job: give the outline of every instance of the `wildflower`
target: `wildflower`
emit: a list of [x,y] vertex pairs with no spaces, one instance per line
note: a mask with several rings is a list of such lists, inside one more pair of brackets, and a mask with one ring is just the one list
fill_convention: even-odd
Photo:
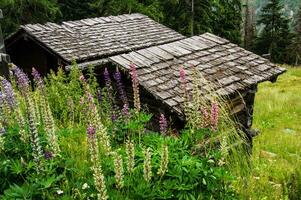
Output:
[[89,146],[91,160],[92,164],[91,169],[93,173],[93,176],[96,189],[98,192],[98,199],[100,200],[104,200],[108,199],[107,193],[104,176],[102,170],[100,163],[99,157],[98,144],[98,143],[95,136],[96,132],[95,131],[96,129],[92,126],[90,125],[87,129],[87,138]]
[[226,137],[224,136],[220,142],[220,146],[221,156],[222,156],[218,163],[220,167],[221,166],[224,165],[226,162],[225,161],[228,154],[228,150],[227,141]]
[[123,103],[124,104],[128,104],[127,98],[126,95],[124,88],[124,86],[122,82],[121,74],[118,69],[119,68],[116,68],[116,72],[114,74],[114,79],[116,80],[118,92],[119,92],[120,98]]
[[34,115],[34,107],[32,102],[29,97],[28,100],[28,113],[27,111],[28,116],[30,133],[30,139],[32,150],[33,159],[37,166],[36,171],[39,173],[41,170],[41,158],[43,157],[42,148],[40,144],[40,142],[38,132]]
[[52,157],[53,159],[53,155],[52,152],[48,151],[45,151],[44,154],[44,158],[47,160],[51,159]]
[[134,98],[134,106],[137,113],[140,111],[141,107],[140,103],[139,88],[139,83],[137,71],[135,65],[132,63],[130,67],[131,69],[131,73],[130,71],[132,81],[132,85]]
[[169,157],[168,146],[166,145],[164,145],[162,151],[160,165],[159,169],[157,174],[162,176],[165,175],[166,171],[167,173],[168,167]]
[[[47,101],[46,103],[44,100],[44,110],[45,112],[43,116],[44,116],[44,120],[45,128],[47,135],[48,145],[49,147],[52,151],[54,155],[56,155],[60,153],[60,149],[58,144],[58,140],[55,131],[56,133],[56,128],[53,116],[49,105]],[[43,98],[42,98],[43,100],[45,99]]]
[[212,101],[211,108],[211,115],[210,119],[211,123],[211,128],[216,131],[217,130],[218,122],[219,109],[218,105],[216,101],[214,101],[213,103]]
[[129,116],[129,109],[128,104],[124,104],[122,110],[122,114],[125,116]]
[[103,103],[102,102],[102,95],[100,90],[98,88],[97,93],[97,99],[99,104]]
[[210,123],[210,118],[207,108],[204,106],[201,107],[201,112],[203,117],[202,124],[203,127],[208,127]]
[[62,190],[58,190],[56,191],[58,195],[60,195],[64,193]]
[[5,145],[4,137],[5,131],[4,126],[3,128],[1,121],[0,123],[0,152],[4,150],[4,143]]
[[160,126],[160,130],[161,134],[166,135],[168,126],[167,120],[164,115],[163,113],[162,115],[161,113],[159,122]]
[[107,69],[108,68],[105,68],[104,72],[103,75],[104,73],[104,78],[106,86],[109,88],[111,87],[111,82],[110,75]]
[[80,81],[85,82],[86,82],[86,80],[83,74],[81,74],[79,78]]
[[8,105],[9,105],[10,109],[13,109],[15,107],[16,103],[16,102],[13,89],[11,83],[5,79],[2,79],[1,83],[3,91],[3,94]]
[[144,176],[143,174],[145,180],[148,182],[150,182],[152,175],[151,157],[152,154],[151,153],[150,148],[146,148],[148,149],[144,149],[144,158],[145,156],[144,161],[144,171],[143,169],[144,174]]
[[95,128],[90,126],[87,128],[87,136],[90,138],[95,137]]
[[83,191],[84,190],[90,188],[90,186],[86,183],[85,182],[82,186]]
[[42,78],[41,77],[40,73],[34,68],[32,68],[32,75],[35,83],[38,88],[42,91],[44,91],[44,82]]
[[28,94],[27,93],[29,89],[29,80],[27,75],[19,68],[15,66],[14,71],[17,81],[17,83],[19,90],[24,96]]
[[186,74],[184,69],[182,68],[180,68],[180,80],[182,83],[186,83]]
[[114,161],[115,177],[116,182],[117,184],[117,188],[120,189],[124,186],[124,184],[123,177],[124,179],[123,162],[121,156],[116,153],[115,152]]
[[20,107],[19,105],[16,111],[16,116],[19,126],[19,131],[20,137],[23,142],[26,142],[28,137],[26,134],[25,127],[25,120]]
[[127,169],[129,173],[132,173],[134,169],[135,161],[134,159],[135,155],[134,145],[129,139],[126,143],[126,147],[127,161]]

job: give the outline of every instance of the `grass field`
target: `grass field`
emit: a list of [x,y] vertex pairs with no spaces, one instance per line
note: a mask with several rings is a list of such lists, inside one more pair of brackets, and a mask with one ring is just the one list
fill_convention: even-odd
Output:
[[276,83],[264,83],[259,86],[254,111],[254,122],[253,127],[260,130],[260,135],[255,138],[254,143],[254,148],[252,158],[252,166],[253,170],[251,174],[249,189],[249,199],[301,199],[301,196],[297,197],[292,197],[294,191],[300,195],[301,185],[300,175],[296,178],[296,173],[301,171],[301,68],[289,68],[285,74],[281,75]]

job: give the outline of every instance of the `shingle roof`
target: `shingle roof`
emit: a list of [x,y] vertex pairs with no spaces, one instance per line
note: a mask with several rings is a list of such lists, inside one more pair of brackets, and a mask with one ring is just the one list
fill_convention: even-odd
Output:
[[[136,65],[140,84],[157,98],[161,100],[177,113],[182,115],[183,93],[180,83],[179,76],[179,68],[183,67],[189,76],[193,73],[192,65],[196,67],[202,76],[214,86],[214,90],[220,95],[226,96],[235,94],[238,91],[243,91],[258,83],[275,78],[286,70],[278,67],[267,60],[234,44],[230,43],[229,41],[208,33],[207,33],[167,44],[148,48],[125,54],[110,57],[109,60],[121,66],[129,71],[131,62]],[[188,88],[192,89],[191,76],[188,79]],[[205,85],[200,88],[202,93],[208,92]]]
[[123,15],[85,19],[76,21],[68,21],[61,24],[49,23],[43,24],[30,24],[21,26],[21,29],[26,31],[28,34],[64,59],[69,62],[74,58],[79,62],[89,60],[93,60],[139,49],[183,39],[184,36],[152,20],[146,16],[141,14],[127,14]]

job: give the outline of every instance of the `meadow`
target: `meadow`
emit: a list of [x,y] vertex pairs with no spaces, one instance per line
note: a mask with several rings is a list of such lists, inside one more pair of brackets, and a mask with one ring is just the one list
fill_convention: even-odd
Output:
[[301,182],[300,171],[300,118],[301,110],[300,95],[301,69],[289,68],[287,73],[279,77],[277,84],[265,83],[260,85],[256,98],[253,127],[260,129],[260,135],[255,138],[251,157],[245,149],[246,144],[244,139],[229,116],[223,100],[213,93],[210,101],[204,99],[199,91],[200,79],[197,69],[192,76],[194,86],[190,95],[186,88],[187,75],[183,69],[179,70],[184,96],[184,110],[188,121],[186,127],[178,134],[173,131],[168,118],[161,113],[158,120],[161,129],[152,132],[148,125],[153,117],[141,103],[139,85],[135,65],[131,66],[132,96],[127,96],[124,90],[123,78],[118,68],[112,75],[105,69],[102,77],[105,83],[101,88],[99,85],[92,68],[84,74],[75,65],[67,75],[61,68],[57,73],[51,72],[44,80],[35,69],[32,70],[33,82],[17,66],[12,66],[11,83],[2,78],[0,98],[1,103],[0,168],[0,199],[168,199],[299,199]]
[[253,167],[252,179],[250,179],[250,193],[251,199],[300,199],[301,193],[301,142],[301,79],[301,68],[293,68],[287,67],[288,71],[279,77],[277,83],[264,83],[260,85],[256,98],[254,113],[254,122],[253,127],[260,130],[260,135],[255,138],[254,143],[252,159]]

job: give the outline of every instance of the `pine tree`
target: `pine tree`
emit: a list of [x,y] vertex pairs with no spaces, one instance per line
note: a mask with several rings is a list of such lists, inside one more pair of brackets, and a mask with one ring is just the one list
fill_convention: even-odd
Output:
[[284,16],[282,12],[283,6],[279,4],[279,0],[270,0],[264,8],[263,8],[258,21],[258,25],[263,25],[263,29],[260,33],[258,38],[256,42],[256,52],[260,54],[270,54],[271,61],[278,62],[286,62],[288,57],[287,52],[288,54],[288,47],[290,43],[291,35],[289,29],[289,20]]
[[244,41],[243,39],[244,44],[244,48],[249,49],[251,49],[253,45],[254,41],[255,34],[256,30],[255,21],[255,11],[253,6],[250,2],[249,0],[246,0],[244,7],[245,7],[244,12],[244,31]]
[[296,65],[300,65],[301,63],[301,4],[300,6],[297,19],[297,23],[295,27],[295,30],[294,35],[292,40],[292,44],[290,46],[290,51],[292,59],[292,63]]
[[7,16],[3,20],[3,29],[4,37],[18,29],[19,25],[23,24],[32,23],[44,23],[48,21],[53,21],[60,15],[60,11],[57,5],[56,0],[0,0],[0,8],[2,8],[4,16]]

